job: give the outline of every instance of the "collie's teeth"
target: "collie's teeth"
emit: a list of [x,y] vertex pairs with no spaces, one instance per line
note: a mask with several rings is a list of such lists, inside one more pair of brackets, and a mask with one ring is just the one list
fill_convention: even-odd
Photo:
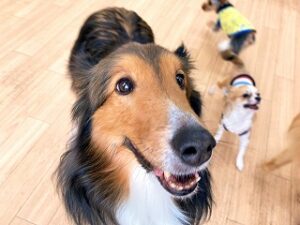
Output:
[[190,187],[194,186],[196,183],[197,182],[193,181],[187,185],[191,186]]
[[164,172],[164,175],[166,179],[170,178],[171,174],[172,173],[166,172]]
[[191,182],[186,185],[185,184],[185,189],[188,189],[192,187],[192,185],[193,187],[195,183],[193,181]]
[[177,189],[175,184],[174,183],[170,183],[170,185],[173,189]]
[[176,189],[180,191],[184,189],[182,188],[184,187],[176,185]]
[[201,178],[198,173],[196,173],[195,178],[196,178],[196,182],[200,181]]

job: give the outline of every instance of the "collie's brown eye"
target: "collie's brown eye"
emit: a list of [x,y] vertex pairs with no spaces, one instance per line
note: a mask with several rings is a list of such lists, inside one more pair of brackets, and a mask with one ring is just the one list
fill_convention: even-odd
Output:
[[128,78],[122,78],[117,82],[116,86],[116,90],[119,94],[123,95],[127,95],[131,93],[134,89],[134,84],[132,80]]
[[184,89],[185,85],[185,79],[184,74],[180,73],[177,73],[176,75],[176,79],[177,83],[181,89]]
[[245,98],[250,98],[252,96],[250,94],[246,93],[245,94],[244,93],[242,97]]

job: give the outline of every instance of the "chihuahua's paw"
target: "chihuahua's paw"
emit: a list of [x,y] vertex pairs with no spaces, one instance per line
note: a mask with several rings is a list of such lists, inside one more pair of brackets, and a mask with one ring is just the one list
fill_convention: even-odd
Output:
[[244,163],[242,158],[237,158],[236,162],[236,166],[239,171],[242,171],[244,167]]

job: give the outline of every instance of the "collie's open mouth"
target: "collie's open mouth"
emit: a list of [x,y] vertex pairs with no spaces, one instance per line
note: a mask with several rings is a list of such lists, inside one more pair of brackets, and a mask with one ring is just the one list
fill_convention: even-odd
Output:
[[184,196],[189,194],[193,192],[196,188],[201,178],[197,171],[195,174],[178,175],[174,175],[168,172],[160,170],[161,169],[156,169],[155,168],[154,173],[163,187],[169,192],[174,195],[179,196]]
[[245,104],[244,106],[245,108],[249,108],[253,110],[258,110],[259,109],[258,104]]
[[144,168],[149,172],[153,172],[159,181],[166,191],[167,191],[173,195],[178,196],[185,196],[190,194],[194,192],[197,187],[199,182],[201,178],[198,172],[182,175],[175,175],[157,168],[154,168],[150,162],[144,157],[132,143],[127,137],[124,142],[125,146],[129,148],[135,155],[137,159]]

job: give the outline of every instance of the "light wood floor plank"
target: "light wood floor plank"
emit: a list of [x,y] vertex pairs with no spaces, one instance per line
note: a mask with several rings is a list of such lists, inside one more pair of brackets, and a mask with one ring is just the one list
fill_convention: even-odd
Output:
[[15,219],[9,224],[12,225],[36,225],[34,224],[29,222],[21,218],[17,217],[13,218]]
[[227,225],[244,225],[242,224],[237,222],[229,219],[227,219],[226,224]]
[[29,152],[34,144],[46,130],[48,126],[48,124],[38,120],[29,117],[24,120],[25,121],[19,125],[21,126],[16,127],[16,131],[9,136],[0,146],[0,152],[1,156],[0,163],[0,168],[1,172],[0,183],[1,184],[6,180],[9,175]]
[[53,171],[55,171],[57,167],[56,162],[47,172],[41,182],[32,193],[18,213],[18,217],[25,218],[29,221],[35,224],[49,224],[58,210],[61,205],[61,203],[56,191],[55,184],[55,179],[53,179]]
[[[14,217],[30,197],[33,192],[38,186],[45,176],[54,172],[54,170],[49,171],[49,169],[54,168],[54,165],[57,165],[59,159],[66,146],[66,141],[69,135],[70,127],[70,119],[69,114],[70,108],[68,105],[56,119],[57,122],[50,126],[35,144],[31,150],[15,169],[7,178],[0,188],[1,188],[0,197],[0,220],[2,224],[8,224]],[[53,183],[48,184],[52,189],[54,188]],[[58,197],[53,195],[53,199]]]
[[67,216],[65,212],[65,210],[62,205],[56,213],[50,222],[49,225],[74,225]]

